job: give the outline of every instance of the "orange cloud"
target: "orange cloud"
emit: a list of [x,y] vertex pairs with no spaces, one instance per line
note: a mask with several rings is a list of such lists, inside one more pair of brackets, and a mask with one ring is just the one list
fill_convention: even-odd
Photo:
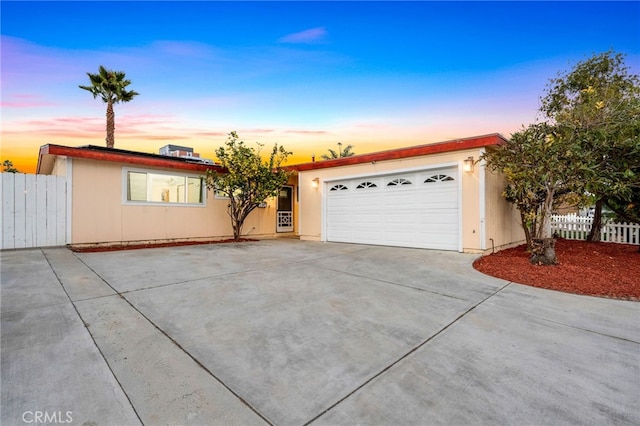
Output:
[[330,133],[326,131],[312,130],[287,130],[283,133],[295,134],[310,135],[323,135],[328,134]]
[[195,132],[192,134],[196,136],[211,137],[226,137],[228,134],[228,132],[214,131],[200,131],[199,132]]
[[189,139],[191,138],[187,136],[169,135],[148,135],[142,134],[144,135],[136,136],[136,139],[151,140],[158,140],[162,141],[169,140],[182,140]]

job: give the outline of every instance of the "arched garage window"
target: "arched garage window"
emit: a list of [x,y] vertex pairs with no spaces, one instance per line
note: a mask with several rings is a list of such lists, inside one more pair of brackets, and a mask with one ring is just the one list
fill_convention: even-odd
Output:
[[423,182],[426,183],[431,183],[449,181],[454,181],[454,178],[448,175],[440,174],[438,175],[434,175],[428,178]]
[[344,185],[340,184],[339,184],[330,188],[330,191],[339,191],[348,190],[348,187]]
[[377,186],[375,183],[368,181],[364,182],[363,182],[358,185],[357,185],[356,189],[357,189],[376,188]]
[[410,185],[413,183],[412,182],[406,179],[402,178],[398,178],[390,181],[387,185],[388,186],[395,186],[406,185]]

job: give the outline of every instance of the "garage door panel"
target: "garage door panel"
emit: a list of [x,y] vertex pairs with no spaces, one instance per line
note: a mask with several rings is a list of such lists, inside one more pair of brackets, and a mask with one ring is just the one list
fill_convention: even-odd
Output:
[[352,241],[349,234],[343,235],[345,234],[332,234],[332,238],[329,240],[332,242],[352,243],[355,241]]
[[436,193],[432,194],[424,193],[421,194],[417,201],[418,205],[423,208],[428,208],[432,206],[439,205],[445,205],[450,207],[457,206],[458,202],[458,195],[457,190],[455,194],[440,194]]
[[437,191],[433,189],[433,187],[425,185],[419,193],[419,200],[421,203],[426,202],[447,202],[457,204],[457,188],[450,189],[445,191]]
[[420,214],[418,209],[408,211],[401,211],[385,212],[383,218],[384,216],[385,223],[391,224],[392,223],[402,223],[409,222],[414,223],[416,219],[418,219]]
[[452,212],[450,209],[440,214],[437,212],[431,212],[428,214],[420,215],[419,219],[422,226],[426,227],[431,226],[454,225],[457,227],[458,219],[457,212]]
[[[441,180],[447,176],[451,179],[457,179],[457,168],[450,168],[445,170],[427,171],[347,180],[331,183],[330,187],[343,186],[350,189],[342,191],[329,191],[327,197],[327,240],[331,241],[451,250],[457,250],[459,236],[458,189],[459,185],[457,180]],[[433,176],[437,178],[428,184],[423,182]],[[393,181],[396,185],[386,186]],[[406,180],[412,183],[402,185]],[[374,183],[377,187],[371,187]]]
[[401,230],[395,231],[385,230],[383,233],[384,238],[386,243],[390,245],[398,245],[406,243],[418,243],[418,238],[414,231],[413,233],[411,230],[407,229],[408,230]]
[[411,196],[411,192],[403,192],[393,189],[387,189],[384,191],[382,191],[381,197],[385,205],[390,205],[394,203],[396,204],[405,203],[416,196]]
[[373,225],[379,226],[383,224],[381,216],[378,214],[363,214],[353,217],[357,222],[353,224],[354,229],[362,228],[366,229]]
[[337,215],[332,217],[332,229],[336,229],[337,230],[342,228],[349,229],[352,227],[351,222],[350,216],[346,215]]
[[359,231],[357,230],[353,232],[353,238],[358,242],[366,244],[376,244],[380,237],[379,231],[367,230],[361,230]]
[[347,196],[346,194],[342,194],[338,195],[330,194],[329,202],[336,205],[344,205],[350,203],[352,197]]
[[[416,227],[416,232],[425,235],[438,235],[442,234],[451,236],[454,232],[457,235],[458,228],[457,223],[453,223],[447,224],[440,223],[436,224],[425,224]],[[457,239],[454,240],[457,242]]]
[[366,212],[366,211],[377,210],[381,207],[382,204],[380,200],[376,199],[367,199],[360,197],[355,197],[352,201],[354,210],[357,209],[357,211]]

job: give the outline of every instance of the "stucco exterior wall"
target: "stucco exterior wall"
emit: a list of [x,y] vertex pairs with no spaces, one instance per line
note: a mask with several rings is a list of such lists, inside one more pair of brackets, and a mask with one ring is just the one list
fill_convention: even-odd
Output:
[[[327,180],[363,175],[393,173],[408,169],[415,169],[426,168],[445,164],[449,165],[456,164],[461,171],[464,159],[470,156],[477,160],[482,152],[480,149],[469,149],[446,153],[433,154],[424,156],[329,168],[309,170],[299,172],[300,209],[299,214],[299,234],[301,239],[319,241],[324,240],[323,218],[324,200]],[[473,173],[459,172],[462,177],[461,200],[462,221],[461,225],[462,245],[463,251],[476,252],[482,251],[481,234],[481,223],[485,216],[480,214],[480,196],[481,190],[479,165],[475,165]],[[317,189],[312,186],[314,177],[319,179],[319,185]]]
[[[81,159],[73,159],[72,184],[73,197],[72,204],[72,225],[71,244],[106,243],[117,243],[141,241],[192,240],[201,239],[220,239],[232,236],[230,219],[227,213],[227,199],[217,199],[211,191],[206,191],[206,201],[204,206],[195,206],[172,204],[129,204],[124,201],[124,179],[123,167],[139,170],[158,171],[167,173],[184,174],[175,170],[146,167],[142,168],[118,163]],[[252,236],[274,236],[276,229],[276,200],[272,199],[267,201],[267,207],[254,210],[246,220],[243,229],[243,235]]]
[[485,174],[486,224],[486,244],[485,246],[487,251],[498,250],[524,242],[525,238],[520,222],[520,217],[517,208],[512,204],[506,201],[502,194],[504,190],[506,183],[503,177],[486,169]]
[[51,174],[53,175],[60,176],[67,176],[67,166],[72,160],[67,158],[66,156],[57,156],[54,162],[53,169]]

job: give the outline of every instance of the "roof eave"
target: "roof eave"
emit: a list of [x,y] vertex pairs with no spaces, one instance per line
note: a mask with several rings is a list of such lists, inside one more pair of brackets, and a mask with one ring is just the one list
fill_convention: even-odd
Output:
[[449,152],[500,145],[507,142],[506,138],[500,134],[497,133],[475,137],[453,140],[436,143],[396,149],[378,152],[316,162],[299,164],[291,166],[291,169],[302,171],[344,166],[373,162],[399,159]]
[[138,156],[126,153],[107,151],[97,151],[86,148],[77,148],[51,144],[47,144],[40,148],[39,158],[36,173],[41,174],[51,174],[53,167],[53,160],[55,156],[65,156],[75,158],[124,163],[152,167],[179,169],[183,170],[205,172],[208,170],[214,170],[223,171],[222,167],[218,165],[206,164],[183,161],[176,161],[174,157],[163,158],[144,156]]

